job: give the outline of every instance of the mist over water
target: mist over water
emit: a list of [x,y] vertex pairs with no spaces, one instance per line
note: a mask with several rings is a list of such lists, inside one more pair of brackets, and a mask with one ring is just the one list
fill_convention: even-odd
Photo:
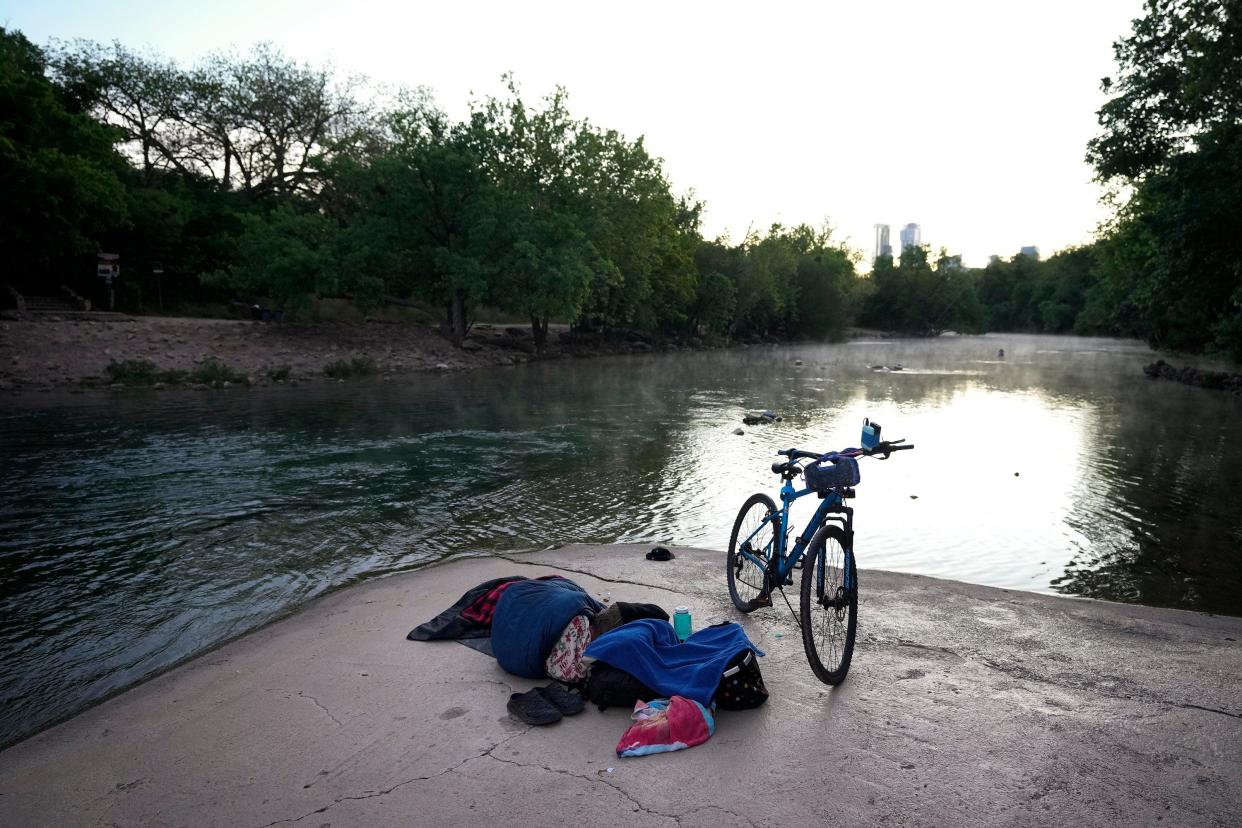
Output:
[[[578,542],[651,541],[724,549],[738,506],[754,490],[775,494],[779,481],[768,469],[778,448],[833,449],[856,445],[863,416],[882,422],[885,438],[907,437],[918,448],[885,462],[864,459],[855,507],[859,566],[933,575],[1001,587],[1242,614],[1242,399],[1142,377],[1141,366],[1154,357],[1143,345],[1128,341],[994,335],[552,362],[460,374],[270,390],[22,397],[4,401],[0,419],[0,745],[194,653],[261,624],[324,591],[366,576],[413,567],[451,553]],[[769,408],[784,421],[732,434],[746,411]],[[809,497],[794,507],[799,523],[815,508]],[[427,607],[409,617],[411,628],[439,608]],[[900,363],[900,372],[872,370]]]

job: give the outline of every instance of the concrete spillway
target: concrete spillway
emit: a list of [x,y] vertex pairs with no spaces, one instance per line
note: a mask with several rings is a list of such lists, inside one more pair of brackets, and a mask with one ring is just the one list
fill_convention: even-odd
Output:
[[[799,633],[779,596],[773,608],[742,617],[728,603],[721,552],[681,549],[670,563],[647,562],[638,546],[577,546],[520,555],[462,558],[418,572],[374,580],[313,602],[302,611],[185,664],[0,753],[0,823],[7,826],[528,825],[668,826],[919,824],[1231,825],[1242,810],[1242,619],[1014,592],[916,576],[863,570],[859,643],[848,680],[836,689],[820,684],[806,664]],[[491,658],[452,642],[410,643],[404,635],[480,581],[507,574],[538,575],[558,572],[611,599],[691,606],[697,622],[735,617],[768,656],[760,662],[772,699],[757,711],[719,712],[715,737],[692,750],[638,759],[617,759],[614,747],[629,722],[626,710],[588,711],[550,727],[529,728],[506,715],[507,696],[534,684],[503,673]]]

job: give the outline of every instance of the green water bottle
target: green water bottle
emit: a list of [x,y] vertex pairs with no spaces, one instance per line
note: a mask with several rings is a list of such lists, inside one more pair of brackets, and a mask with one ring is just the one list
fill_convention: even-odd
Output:
[[673,622],[675,632],[680,641],[684,641],[692,634],[692,618],[688,607],[682,606],[677,606],[675,610]]

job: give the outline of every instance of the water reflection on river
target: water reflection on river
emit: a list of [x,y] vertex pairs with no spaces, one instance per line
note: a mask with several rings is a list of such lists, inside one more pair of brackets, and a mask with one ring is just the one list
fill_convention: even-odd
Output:
[[[1242,526],[1237,493],[1242,486],[1242,401],[1225,395],[1142,378],[1147,349],[1133,342],[996,335],[931,341],[888,341],[548,363],[450,376],[420,376],[389,384],[358,383],[268,391],[156,393],[10,400],[0,412],[0,614],[0,744],[225,638],[243,632],[334,586],[463,550],[541,546],[572,541],[661,541],[723,549],[737,508],[748,493],[777,487],[768,467],[777,447],[833,448],[854,445],[864,415],[884,423],[886,437],[908,437],[918,448],[886,462],[864,461],[856,519],[859,565],[1024,589],[1242,614]],[[732,435],[745,410],[777,408],[784,421]],[[897,363],[905,370],[881,373],[868,366]]]

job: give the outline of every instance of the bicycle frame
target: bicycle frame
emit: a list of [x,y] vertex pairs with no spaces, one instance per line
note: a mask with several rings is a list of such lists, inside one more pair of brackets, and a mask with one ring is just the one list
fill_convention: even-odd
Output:
[[[758,568],[763,569],[765,564],[749,551],[751,540],[771,522],[779,522],[774,533],[777,547],[773,552],[767,571],[767,583],[771,586],[782,585],[800,561],[811,539],[824,523],[830,521],[840,523],[845,533],[847,560],[852,558],[853,532],[852,528],[853,508],[844,505],[842,494],[835,490],[819,495],[824,499],[803,531],[790,549],[787,536],[790,529],[789,520],[789,508],[796,499],[818,492],[808,487],[797,491],[791,477],[786,477],[780,492],[781,508],[766,519],[749,536],[739,543],[738,552]],[[855,588],[853,566],[848,566],[844,572],[843,585],[847,590]]]

